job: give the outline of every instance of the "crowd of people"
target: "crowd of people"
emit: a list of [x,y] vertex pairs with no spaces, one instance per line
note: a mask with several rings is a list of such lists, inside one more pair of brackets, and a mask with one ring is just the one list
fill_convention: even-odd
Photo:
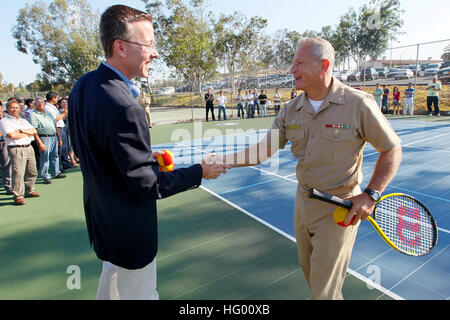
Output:
[[[252,90],[245,90],[239,89],[235,97],[237,108],[237,116],[242,119],[247,118],[255,118],[256,113],[260,117],[268,117],[268,106],[273,104],[275,114],[279,113],[282,102],[282,97],[279,88],[276,89],[272,97],[272,102],[269,98],[265,89],[261,89],[260,93],[256,87]],[[222,118],[221,115],[223,115],[223,119],[227,121],[226,111],[226,107],[228,100],[223,91],[221,89],[217,97],[215,97],[210,87],[204,97],[206,106],[206,121],[209,121],[209,112],[211,112],[212,120],[215,121],[214,107],[214,103],[217,102],[219,110],[218,117],[219,122]],[[291,95],[291,100],[297,96],[297,91],[292,88]]]
[[[435,75],[430,83],[429,82],[424,90],[428,90],[427,97],[427,101],[428,117],[433,115],[433,111],[432,107],[434,107],[434,112],[435,116],[440,117],[439,102],[439,93],[442,89],[442,86]],[[377,83],[375,88],[372,93],[381,111],[386,114],[390,113],[389,103],[390,101],[390,90],[385,83],[381,88],[379,83]],[[404,98],[402,114],[405,115],[414,115],[414,104],[415,90],[412,86],[412,83],[408,83],[408,87],[403,91]],[[392,99],[393,115],[400,115],[402,93],[395,85],[392,92]]]
[[68,97],[60,98],[56,92],[51,91],[46,94],[45,99],[39,96],[32,99],[27,99],[12,97],[8,98],[5,109],[0,101],[0,166],[3,186],[7,195],[12,195],[16,205],[22,205],[26,203],[25,198],[40,197],[39,193],[35,192],[35,183],[39,172],[44,184],[51,184],[54,179],[66,178],[65,170],[78,167],[79,160],[74,154],[69,136],[68,115]]

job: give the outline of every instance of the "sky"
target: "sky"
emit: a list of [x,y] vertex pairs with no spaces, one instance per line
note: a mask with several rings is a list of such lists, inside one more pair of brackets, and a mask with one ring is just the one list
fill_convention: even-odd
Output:
[[[237,11],[249,17],[257,15],[267,19],[269,24],[265,31],[268,35],[282,29],[295,30],[301,33],[307,30],[319,31],[324,26],[329,25],[335,28],[340,17],[352,7],[356,9],[370,0],[275,0],[207,0],[207,10],[217,13],[230,14]],[[421,45],[419,52],[419,59],[439,59],[446,45],[450,45],[450,25],[448,14],[437,14],[441,13],[450,12],[450,0],[434,0],[430,3],[422,0],[401,0],[401,7],[405,11],[402,16],[404,24],[401,30],[404,34],[398,35],[399,41],[391,43],[393,48],[421,43],[443,40],[448,39],[448,41],[435,44]],[[1,0],[0,23],[0,71],[5,82],[12,83],[16,86],[21,82],[27,84],[33,82],[40,71],[40,66],[33,63],[31,55],[27,55],[17,51],[11,30],[16,21],[20,9],[35,2],[34,0]],[[119,0],[115,1],[99,0],[88,0],[93,8],[102,12],[109,6],[115,4],[125,4],[141,10],[145,9],[143,0]],[[392,50],[392,59],[415,59],[417,54],[417,46]],[[389,50],[385,55],[388,60],[391,54]],[[46,4],[53,0],[44,0]]]

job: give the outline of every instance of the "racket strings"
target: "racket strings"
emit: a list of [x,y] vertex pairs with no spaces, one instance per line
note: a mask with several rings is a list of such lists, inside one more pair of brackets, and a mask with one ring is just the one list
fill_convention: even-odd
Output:
[[384,233],[399,250],[415,255],[421,255],[427,253],[434,246],[436,239],[434,224],[426,208],[408,196],[400,195],[394,195],[387,197],[377,204],[375,215],[375,220]]

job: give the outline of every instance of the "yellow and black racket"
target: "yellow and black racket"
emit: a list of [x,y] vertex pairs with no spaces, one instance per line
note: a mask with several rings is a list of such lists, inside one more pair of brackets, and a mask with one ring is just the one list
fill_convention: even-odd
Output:
[[[399,193],[393,193],[383,196],[380,200],[376,202],[373,217],[369,216],[368,219],[379,234],[391,247],[400,252],[412,256],[419,256],[424,255],[430,252],[437,242],[438,238],[438,230],[434,219],[428,209],[419,201],[411,196]],[[320,200],[348,209],[352,207],[352,201],[342,199],[311,188],[308,193],[308,197]]]

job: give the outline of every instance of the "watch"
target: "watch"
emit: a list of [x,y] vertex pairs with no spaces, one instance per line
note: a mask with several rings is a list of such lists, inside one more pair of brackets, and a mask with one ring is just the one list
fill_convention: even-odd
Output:
[[379,201],[381,197],[381,196],[379,191],[368,188],[366,188],[363,192],[369,195],[371,199],[375,202]]

